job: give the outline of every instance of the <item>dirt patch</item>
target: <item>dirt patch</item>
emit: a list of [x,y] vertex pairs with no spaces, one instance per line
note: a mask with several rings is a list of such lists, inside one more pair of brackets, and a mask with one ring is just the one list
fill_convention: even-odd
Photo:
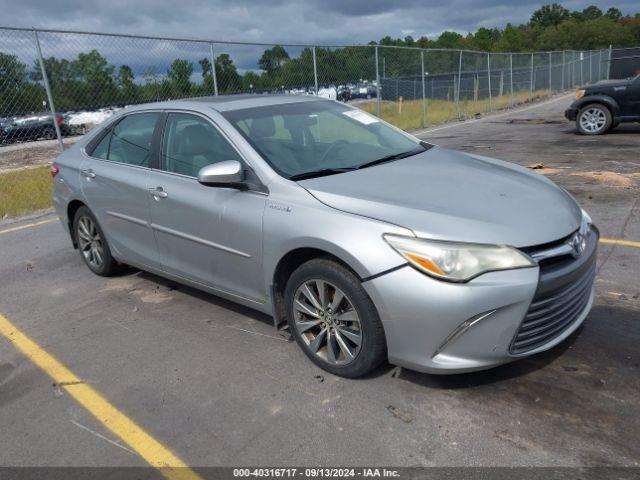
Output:
[[564,170],[556,168],[542,167],[544,168],[536,169],[536,173],[538,173],[544,175],[548,175],[562,173],[564,172]]
[[[524,125],[533,124],[535,125],[540,124],[562,124],[566,122],[559,120],[554,120],[542,118],[515,118],[513,119],[507,119],[504,123],[509,124],[513,124],[517,125],[526,124]],[[497,123],[501,123],[503,122],[494,122]]]
[[592,180],[609,186],[622,187],[631,187],[636,186],[635,177],[640,177],[640,174],[632,173],[634,174],[622,174],[614,172],[604,171],[600,172],[587,172],[571,173],[570,175]]
[[[57,143],[49,142],[29,142],[27,143],[12,144],[4,147],[0,147],[0,173],[4,173],[12,171],[43,166],[47,166],[59,155],[59,151]],[[69,148],[74,143],[82,137],[72,137],[64,139],[65,148]],[[42,145],[37,145],[40,143],[45,143]]]
[[144,303],[149,304],[157,304],[166,302],[175,298],[175,287],[155,284],[150,284],[141,279],[137,274],[131,276],[117,277],[109,279],[101,290],[108,292],[124,292],[130,298],[135,297],[139,299]]
[[58,147],[34,147],[29,148],[4,152],[0,152],[0,172],[5,172],[27,168],[31,168],[49,165],[59,153]]
[[559,173],[563,170],[559,168],[555,168],[547,167],[542,163],[533,163],[535,164],[531,164],[527,165],[527,168],[534,170],[538,173],[544,175],[554,174]]

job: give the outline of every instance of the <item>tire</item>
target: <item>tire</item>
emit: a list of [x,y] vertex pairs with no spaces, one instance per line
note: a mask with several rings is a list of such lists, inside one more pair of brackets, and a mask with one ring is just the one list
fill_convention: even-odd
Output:
[[[360,377],[374,370],[386,360],[386,342],[383,328],[377,310],[356,276],[350,271],[335,261],[325,258],[318,258],[306,262],[293,272],[287,282],[284,295],[286,317],[292,334],[303,351],[317,366],[335,375],[350,378]],[[315,302],[326,306],[324,310],[319,310],[309,296],[315,297]],[[320,287],[325,293],[320,296]],[[323,295],[326,301],[322,302]]]
[[119,272],[123,268],[111,255],[110,249],[103,231],[97,221],[95,217],[86,206],[81,206],[76,213],[73,222],[73,232],[81,257],[89,269],[94,273],[100,276],[109,277]]
[[610,128],[612,124],[612,116],[610,110],[602,104],[588,104],[580,110],[576,118],[576,126],[579,132],[584,135],[600,135],[606,133]]
[[43,138],[45,138],[47,140],[52,140],[56,138],[56,133],[54,129],[49,127],[47,128],[45,128],[43,132]]

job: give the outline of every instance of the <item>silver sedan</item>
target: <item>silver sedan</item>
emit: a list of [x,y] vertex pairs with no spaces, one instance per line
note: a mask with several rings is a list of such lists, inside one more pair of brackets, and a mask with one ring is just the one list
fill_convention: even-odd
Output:
[[51,168],[55,181],[53,200],[60,220],[88,267],[97,275],[110,276],[127,264],[201,289],[273,315],[276,328],[287,326],[306,355],[322,369],[347,377],[361,376],[386,361],[423,372],[454,373],[488,368],[549,349],[566,338],[582,324],[591,307],[598,230],[568,193],[534,172],[503,161],[446,150],[424,142],[360,110],[316,97],[283,95],[218,97],[143,105],[126,109],[59,156]]

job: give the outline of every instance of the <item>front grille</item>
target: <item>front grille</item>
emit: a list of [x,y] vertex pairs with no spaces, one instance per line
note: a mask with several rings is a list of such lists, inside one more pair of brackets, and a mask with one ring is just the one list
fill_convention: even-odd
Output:
[[550,292],[542,296],[535,296],[529,309],[511,345],[511,353],[520,354],[535,349],[556,337],[569,327],[577,317],[581,314],[588,304],[595,274],[595,263],[586,272],[577,282],[558,290]]
[[535,349],[549,342],[561,334],[572,325],[577,318],[583,313],[589,302],[595,275],[595,263],[598,237],[597,230],[592,229],[587,236],[587,247],[581,257],[577,259],[570,257],[550,261],[540,265],[540,279],[537,291],[527,312],[511,344],[510,350],[511,354],[522,354]]

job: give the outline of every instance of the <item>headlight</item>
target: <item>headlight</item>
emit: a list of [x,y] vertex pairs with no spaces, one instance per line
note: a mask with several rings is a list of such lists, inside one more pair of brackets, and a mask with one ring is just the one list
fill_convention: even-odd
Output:
[[422,239],[391,234],[385,234],[384,239],[413,266],[423,272],[433,277],[454,282],[464,282],[484,273],[494,271],[536,266],[537,264],[530,258],[515,248],[504,246],[439,241]]
[[575,95],[575,99],[577,100],[581,98],[585,95],[585,90],[583,89],[581,89],[577,91]]

